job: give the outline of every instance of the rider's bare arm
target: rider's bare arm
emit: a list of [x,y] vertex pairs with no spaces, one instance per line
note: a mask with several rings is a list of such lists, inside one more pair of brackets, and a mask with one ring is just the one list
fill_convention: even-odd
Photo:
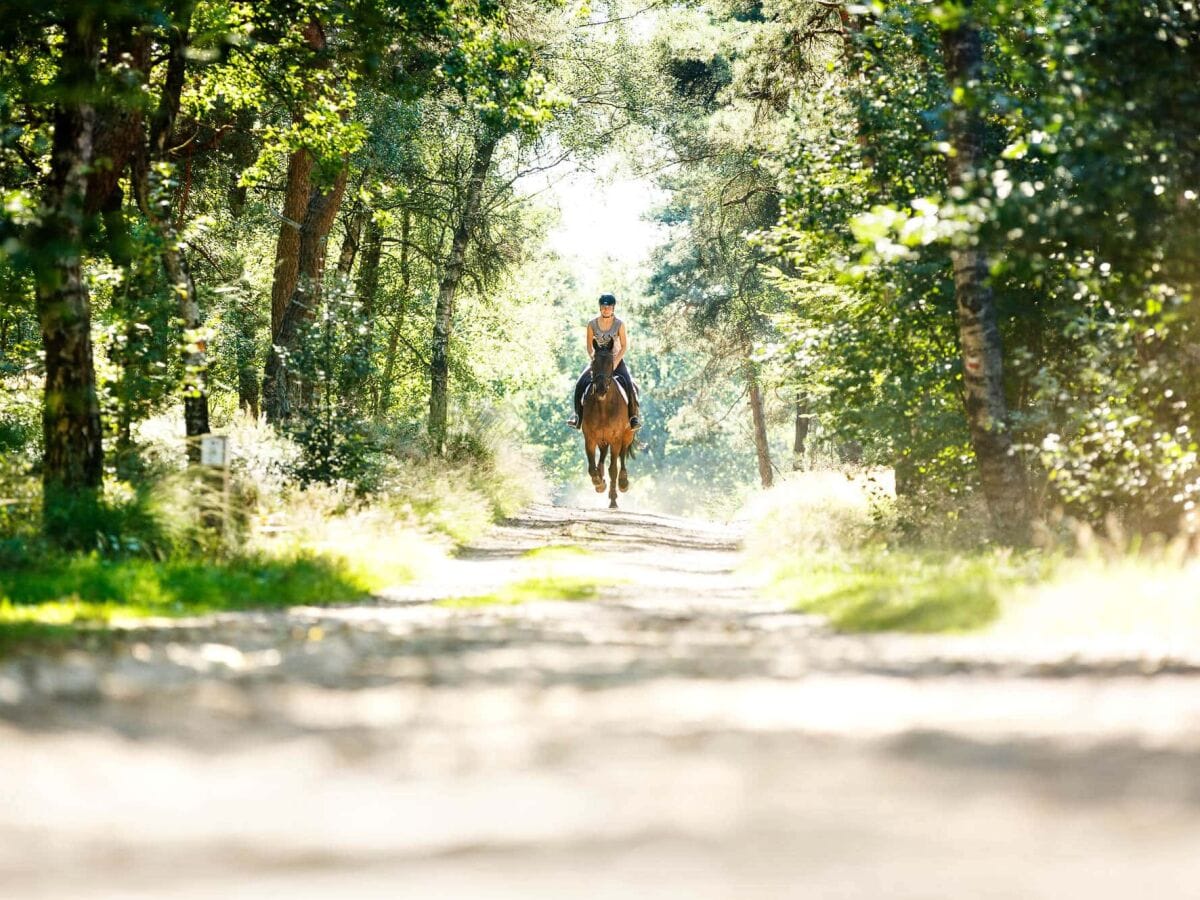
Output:
[[589,359],[592,359],[594,354],[593,343],[593,331],[590,321],[586,328],[586,349]]
[[619,338],[621,347],[620,351],[614,359],[613,365],[614,369],[619,366],[624,357],[627,353],[629,349],[629,340],[627,336],[625,324],[623,322],[619,328]]

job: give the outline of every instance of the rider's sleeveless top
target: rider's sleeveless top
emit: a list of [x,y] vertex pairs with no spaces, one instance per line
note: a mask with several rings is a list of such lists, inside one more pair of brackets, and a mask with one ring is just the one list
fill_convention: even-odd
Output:
[[619,352],[622,347],[619,336],[622,320],[614,316],[610,327],[606,330],[602,329],[599,317],[594,318],[590,324],[592,330],[593,342],[600,348],[612,347],[614,353]]

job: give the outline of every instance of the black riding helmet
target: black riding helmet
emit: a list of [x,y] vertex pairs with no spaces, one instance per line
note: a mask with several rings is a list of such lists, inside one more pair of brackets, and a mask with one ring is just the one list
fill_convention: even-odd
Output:
[[614,295],[610,294],[602,294],[599,299],[599,306],[616,306],[616,299]]

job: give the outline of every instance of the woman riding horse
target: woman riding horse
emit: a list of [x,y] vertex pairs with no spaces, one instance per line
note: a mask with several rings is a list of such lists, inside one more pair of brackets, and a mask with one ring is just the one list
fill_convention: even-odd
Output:
[[[592,364],[593,385],[584,398],[582,413],[582,428],[589,474],[597,493],[603,493],[608,486],[611,510],[618,508],[617,493],[628,489],[627,460],[633,457],[635,432],[629,421],[629,406],[625,397],[617,388],[613,370],[613,352],[610,346],[595,349]],[[608,483],[604,480],[605,456],[609,456]]]
[[[630,346],[624,322],[615,316],[616,298],[611,294],[604,294],[599,299],[599,315],[588,324],[586,330],[586,349],[590,360],[594,360],[596,351],[601,349],[613,352],[613,377],[621,383],[628,397],[629,417],[629,426],[633,429],[640,427],[636,387],[624,359]],[[580,428],[582,424],[583,401],[584,393],[593,382],[593,367],[590,363],[578,379],[574,394],[574,417],[567,423],[574,428]]]

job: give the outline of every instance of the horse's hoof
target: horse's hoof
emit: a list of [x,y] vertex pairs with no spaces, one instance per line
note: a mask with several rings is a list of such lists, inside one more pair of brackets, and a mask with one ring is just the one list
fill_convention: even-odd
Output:
[[610,501],[609,509],[618,509],[618,505],[615,499]]
[[602,493],[606,490],[606,486],[605,482],[600,482],[595,485],[595,491],[598,493]]
[[626,492],[629,486],[629,482],[627,478],[621,478],[618,483],[619,490],[622,492]]

